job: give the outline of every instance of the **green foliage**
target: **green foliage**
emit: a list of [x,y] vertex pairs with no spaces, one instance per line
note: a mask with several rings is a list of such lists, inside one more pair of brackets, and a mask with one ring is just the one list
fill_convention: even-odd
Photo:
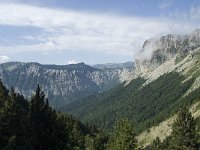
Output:
[[197,135],[196,130],[195,121],[191,114],[186,107],[183,107],[180,111],[178,115],[178,117],[175,121],[172,127],[172,133],[171,138],[172,136],[171,142],[172,140],[172,145],[173,149],[175,149],[180,150],[178,149],[185,150],[189,150],[187,149],[193,150],[197,150],[198,148]]
[[154,150],[160,150],[161,148],[161,142],[159,138],[157,137],[153,142],[151,145],[151,149]]
[[130,122],[126,120],[122,120],[122,121],[118,123],[114,130],[114,132],[108,144],[108,150],[134,150],[136,147],[137,141],[135,137],[135,132],[134,134],[133,128],[130,123]]
[[172,132],[170,136],[169,136],[163,141],[161,142],[158,137],[153,142],[150,147],[150,149],[155,150],[198,150],[199,146],[198,135],[196,127],[198,127],[198,125],[192,116],[191,112],[185,107],[182,107],[179,112],[177,118],[174,122],[172,126]]
[[[198,143],[200,144],[200,117],[199,117],[197,118],[196,119],[196,127],[198,128],[196,128],[198,135]],[[199,145],[199,146],[200,146],[200,145]]]
[[108,141],[108,137],[104,135],[101,133],[96,133],[96,134],[92,136],[90,135],[86,135],[85,138],[85,148],[88,150],[105,150],[106,148],[107,143]]
[[14,92],[12,87],[9,96],[8,91],[1,83],[0,86],[0,98],[3,102],[0,108],[0,149],[5,150],[28,150],[26,149],[35,150],[73,150],[78,149],[82,150],[85,149],[85,136],[88,135],[92,137],[96,141],[97,145],[101,143],[101,139],[96,135],[97,131],[89,128],[73,117],[66,114],[62,114],[58,113],[50,107],[48,101],[45,97],[44,93],[40,89],[39,84],[35,95],[32,97],[30,103],[21,95]]
[[56,145],[58,144],[53,142],[56,141],[56,135],[55,137],[56,131],[53,129],[57,128],[56,125],[56,113],[49,107],[48,100],[45,100],[45,96],[43,92],[40,91],[40,89],[39,84],[35,95],[36,96],[33,96],[30,102],[30,128],[31,142],[31,146],[35,149],[46,149],[50,147],[52,148],[50,149],[59,149],[59,146],[61,145]]
[[199,89],[187,96],[187,99],[182,97],[185,93],[191,86],[195,80],[193,78],[185,82],[184,83],[185,77],[175,72],[171,72],[160,77],[156,80],[143,87],[141,86],[145,81],[144,79],[140,78],[131,81],[132,82],[125,86],[122,84],[106,92],[97,95],[91,96],[83,100],[69,105],[62,109],[62,110],[70,113],[81,119],[84,123],[85,122],[96,125],[102,129],[105,129],[106,131],[110,131],[115,122],[121,118],[128,118],[134,125],[136,133],[138,133],[154,125],[156,125],[171,115],[172,112],[177,112],[177,108],[178,108],[185,102],[189,102],[193,100],[199,96]]
[[94,138],[94,149],[97,150],[103,150],[107,147],[106,146],[108,140],[108,137],[106,136],[101,133],[97,133]]
[[174,150],[171,146],[171,136],[168,136],[167,138],[162,141],[157,137],[151,144],[150,146],[149,144],[149,146],[144,149],[146,150],[150,150],[148,149],[153,150]]

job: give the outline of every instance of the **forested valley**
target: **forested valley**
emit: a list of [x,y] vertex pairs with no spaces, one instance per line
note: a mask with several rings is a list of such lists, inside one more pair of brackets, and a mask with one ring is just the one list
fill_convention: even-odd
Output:
[[75,150],[123,150],[146,149],[158,150],[167,149],[195,150],[199,148],[199,142],[200,138],[198,133],[199,129],[200,121],[194,119],[186,107],[182,107],[178,114],[177,118],[173,124],[172,129],[172,134],[164,140],[162,141],[158,138],[150,145],[146,147],[142,147],[138,145],[134,125],[127,118],[120,118],[116,122],[111,133],[107,133],[100,130],[93,125],[83,124],[78,120],[72,116],[64,113],[57,112],[49,106],[48,99],[46,98],[39,85],[38,86],[35,93],[30,100],[26,100],[23,95],[16,93],[12,87],[9,91],[0,81],[0,149],[3,150]]
[[200,99],[199,95],[200,89],[199,87],[186,96],[183,96],[185,93],[191,86],[194,82],[194,78],[189,79],[185,82],[183,82],[186,78],[182,75],[176,72],[171,72],[160,77],[156,80],[150,83],[145,86],[142,86],[146,80],[142,78],[138,78],[133,80],[127,85],[121,84],[117,86],[106,92],[91,96],[62,108],[61,111],[69,112],[71,114],[82,120],[85,123],[90,123],[94,124],[107,132],[111,131],[113,126],[119,119],[128,118],[135,128],[135,132],[138,134],[145,130],[146,130],[153,126],[157,126],[161,122],[177,113],[181,106],[185,105],[189,106]]

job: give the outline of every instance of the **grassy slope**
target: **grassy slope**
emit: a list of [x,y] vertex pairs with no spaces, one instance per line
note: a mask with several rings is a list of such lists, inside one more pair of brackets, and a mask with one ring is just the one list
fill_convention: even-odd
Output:
[[[178,115],[175,115],[173,116],[168,119],[167,119],[159,124],[158,126],[154,126],[140,134],[137,138],[139,143],[139,146],[146,146],[152,143],[154,139],[155,140],[158,136],[162,141],[164,139],[171,134],[171,128],[173,123],[177,116]],[[193,118],[199,118],[200,116],[200,101],[195,103],[190,107],[190,111],[191,111],[193,116],[195,117]]]

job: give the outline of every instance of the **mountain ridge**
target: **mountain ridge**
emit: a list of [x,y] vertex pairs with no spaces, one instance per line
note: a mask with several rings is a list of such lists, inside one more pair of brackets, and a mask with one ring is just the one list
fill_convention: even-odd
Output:
[[50,104],[56,107],[59,106],[64,105],[71,102],[92,94],[96,93],[101,92],[110,88],[117,84],[118,84],[126,80],[130,73],[132,73],[132,67],[128,68],[117,68],[106,70],[95,68],[89,65],[82,63],[66,65],[43,65],[39,63],[35,62],[26,63],[24,62],[10,62],[6,63],[0,64],[0,75],[7,88],[14,87],[16,91],[24,95],[29,97],[33,94],[34,90],[37,87],[37,83],[41,85],[45,93],[47,93],[47,96],[51,98]]
[[[159,76],[171,71],[174,70],[180,66],[176,66],[178,63],[190,55],[194,51],[198,51],[198,50],[200,46],[200,29],[196,29],[191,33],[187,35],[184,36],[176,35],[169,34],[165,36],[161,36],[160,38],[154,39],[146,40],[143,45],[142,48],[137,55],[135,62],[133,76],[129,79],[131,80],[140,76],[146,79],[149,79],[148,82],[154,78],[153,80],[157,79]],[[159,75],[153,74],[159,68],[163,70]],[[147,56],[148,53],[148,58]],[[190,60],[185,60],[188,61]]]

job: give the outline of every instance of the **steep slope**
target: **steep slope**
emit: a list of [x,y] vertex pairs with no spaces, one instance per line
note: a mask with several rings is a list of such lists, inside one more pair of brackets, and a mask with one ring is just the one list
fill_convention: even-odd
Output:
[[[102,94],[95,95],[77,103],[74,103],[62,109],[75,115],[85,122],[93,123],[104,129],[111,128],[116,120],[120,118],[128,118],[133,122],[138,133],[154,125],[158,124],[166,118],[168,118],[177,111],[182,104],[186,104],[190,105],[196,99],[200,97],[200,84],[199,80],[200,76],[200,30],[195,30],[192,34],[182,37],[170,35],[164,36],[157,40],[154,40],[152,45],[153,49],[152,54],[150,58],[144,58],[143,54],[136,60],[134,73],[130,81],[120,85]],[[150,49],[145,49],[145,45],[150,42],[145,42],[141,53]]]
[[0,64],[0,70],[1,78],[7,87],[9,88],[12,86],[16,87],[16,91],[21,93],[26,96],[31,96],[38,83],[41,85],[44,91],[51,100],[50,103],[55,107],[67,104],[80,98],[96,93],[101,92],[112,87],[117,84],[125,80],[122,76],[124,72],[128,73],[132,72],[132,68],[114,69],[104,70],[92,67],[87,65],[83,63],[68,65],[59,66],[57,65],[42,65],[38,63],[29,63],[13,62],[8,63]]
[[[175,115],[167,119],[159,124],[160,125],[154,126],[140,134],[137,138],[140,146],[144,147],[150,145],[158,136],[161,141],[171,134],[172,129],[172,125],[174,121],[177,117],[177,115]],[[199,119],[200,115],[200,102],[198,99],[198,102],[194,103],[190,108],[190,110],[192,114],[195,119]]]
[[93,96],[68,106],[69,107],[65,107],[65,111],[69,112],[83,120],[83,121],[95,124],[101,128],[106,129],[111,128],[118,119],[123,118],[129,118],[133,123],[138,132],[139,132],[153,125],[157,124],[165,118],[169,117],[172,111],[176,111],[178,107],[182,104],[187,102],[190,103],[195,98],[199,95],[200,90],[199,88],[192,92],[186,97],[182,97],[190,88],[194,82],[193,78],[183,83],[181,83],[185,80],[184,76],[174,72],[167,74],[160,77],[156,80],[141,88],[142,84],[146,82],[143,78],[138,78],[134,80],[129,84],[124,87],[124,84],[117,87],[104,93]]

